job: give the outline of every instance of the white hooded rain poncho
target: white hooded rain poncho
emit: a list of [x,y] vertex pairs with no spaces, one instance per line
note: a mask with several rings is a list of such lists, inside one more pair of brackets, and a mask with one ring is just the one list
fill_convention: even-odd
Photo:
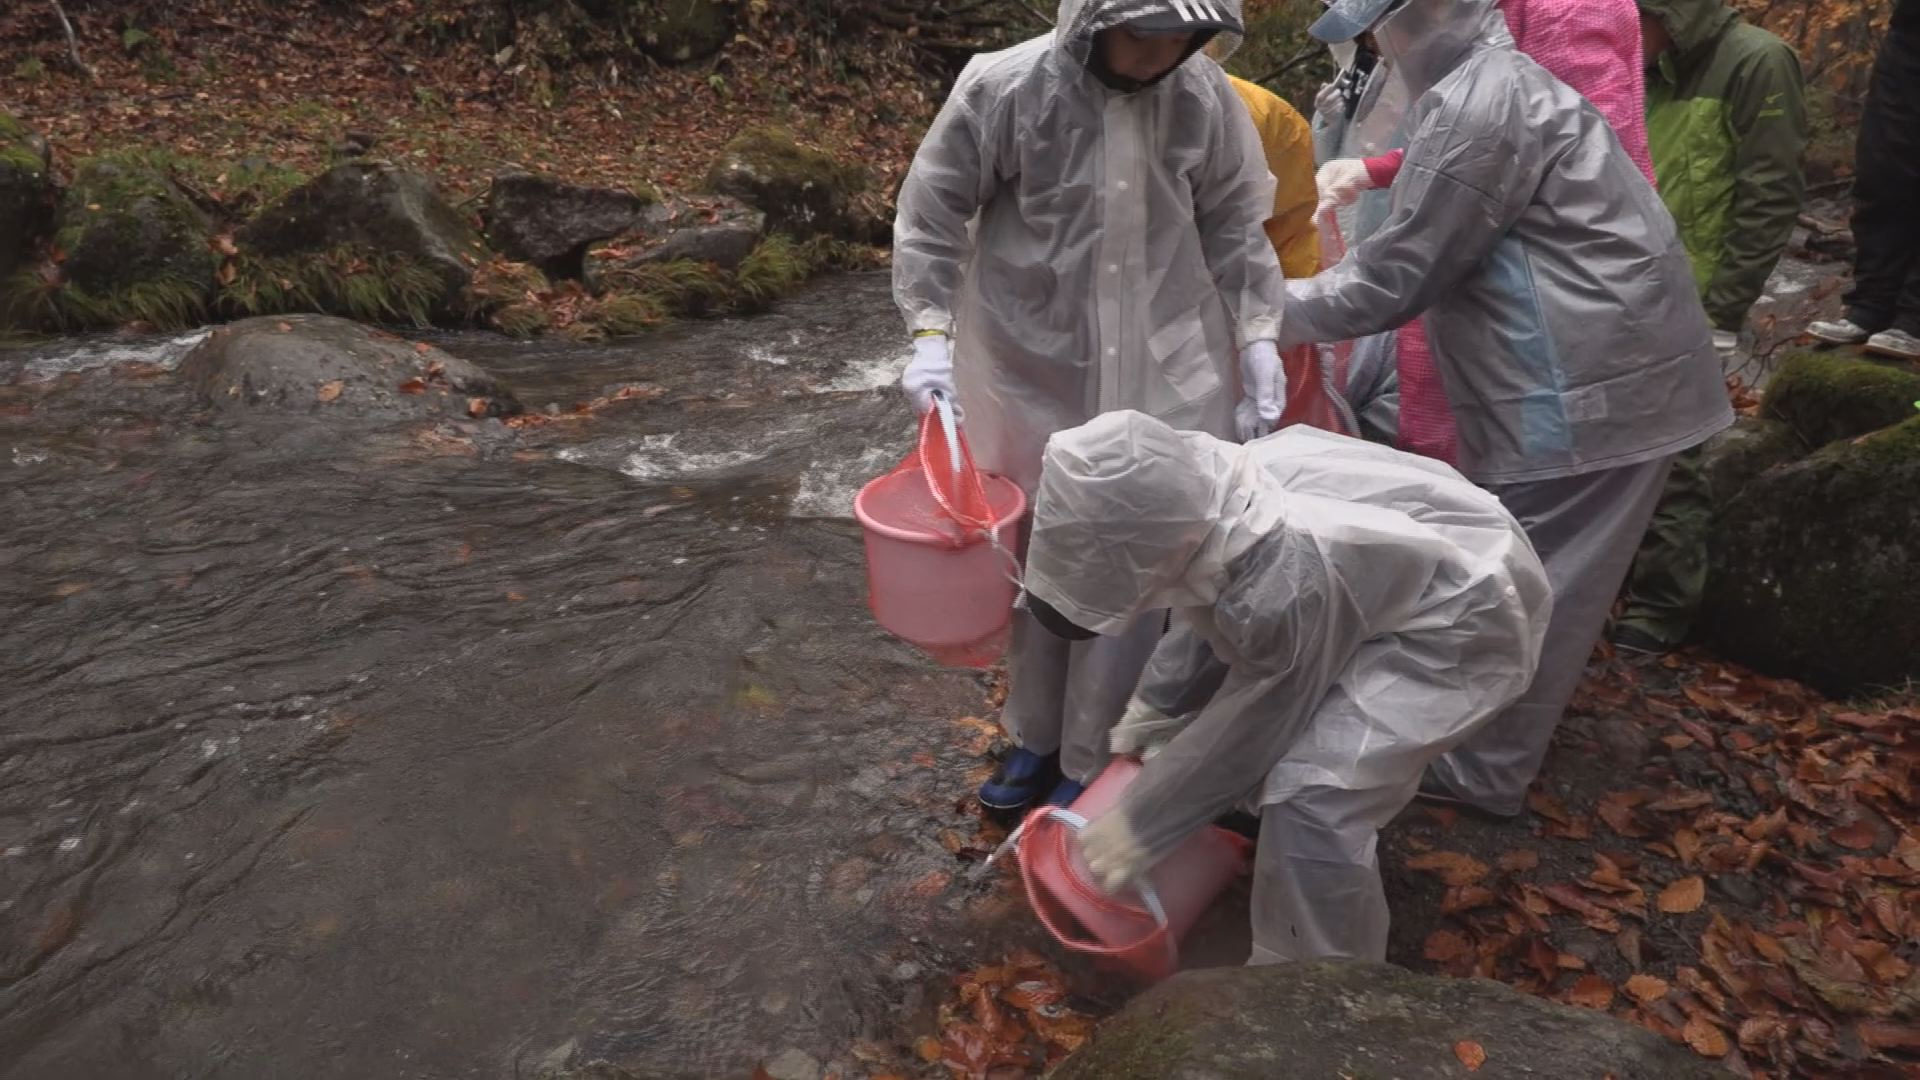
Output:
[[[1112,409],[1135,408],[1182,428],[1230,436],[1239,395],[1238,352],[1248,341],[1276,339],[1284,300],[1282,272],[1262,226],[1273,210],[1274,186],[1253,122],[1217,62],[1196,54],[1150,88],[1125,93],[1107,88],[1085,68],[1095,34],[1166,5],[1152,0],[1061,0],[1056,32],[970,61],[925,138],[900,193],[893,254],[895,297],[912,332],[940,331],[953,337],[955,379],[971,445],[979,465],[1034,490],[1046,437]],[[1241,0],[1207,0],[1239,22]]]
[[1376,830],[1411,799],[1425,766],[1523,693],[1534,673],[1552,604],[1545,573],[1519,525],[1498,501],[1443,464],[1342,436],[1296,427],[1242,447],[1132,413],[1117,413],[1054,437],[1047,449],[1026,579],[1032,594],[1084,629],[1113,633],[1144,609],[1177,608],[1178,624],[1157,650],[1126,718],[1112,733],[1115,753],[1157,749],[1114,810],[1089,826],[1084,836],[1089,865],[1111,885],[1134,879],[1189,835],[1241,802],[1265,807],[1254,899],[1255,961],[1330,956],[1384,957],[1387,914],[1374,856]]
[[[1055,33],[970,61],[923,142],[900,193],[893,256],[895,296],[911,330],[952,336],[954,378],[969,440],[979,466],[1034,490],[1047,437],[1110,410],[1137,409],[1178,427],[1229,436],[1241,390],[1237,354],[1248,342],[1276,339],[1284,293],[1283,275],[1263,225],[1273,210],[1274,184],[1249,114],[1215,60],[1195,54],[1149,88],[1125,93],[1107,88],[1086,67],[1097,33],[1167,7],[1163,0],[1062,0]],[[1015,618],[1004,723],[1017,744],[1040,755],[1059,751],[1065,776],[1085,783],[1107,760],[1106,739],[1159,635],[1162,620],[1145,614],[1126,635],[1071,645],[1052,638],[1023,613]],[[1239,24],[1241,0],[1208,0],[1211,10]],[[1223,34],[1213,40],[1222,56],[1236,43]]]

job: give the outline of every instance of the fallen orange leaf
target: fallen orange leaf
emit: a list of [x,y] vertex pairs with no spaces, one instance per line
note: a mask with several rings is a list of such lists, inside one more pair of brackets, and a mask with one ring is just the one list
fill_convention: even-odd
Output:
[[1487,1054],[1483,1047],[1477,1042],[1464,1040],[1455,1043],[1454,1050],[1456,1056],[1469,1072],[1477,1071],[1487,1061]]
[[1649,1004],[1665,997],[1670,989],[1669,983],[1659,978],[1644,974],[1636,974],[1627,980],[1623,987],[1627,993],[1642,1004]]
[[1416,857],[1408,861],[1407,866],[1411,869],[1437,873],[1447,885],[1457,887],[1476,884],[1488,874],[1490,868],[1472,857],[1459,853],[1442,851]]
[[944,1053],[941,1041],[930,1036],[923,1036],[915,1043],[915,1052],[924,1061],[931,1063],[940,1061]]
[[414,351],[418,354],[424,355],[431,352],[433,347],[430,344],[422,342],[416,342],[414,345]]
[[401,393],[409,395],[417,395],[425,392],[426,386],[424,380],[416,377],[404,381],[397,386]]
[[1730,1046],[1724,1033],[1715,1025],[1697,1013],[1689,1019],[1682,1030],[1683,1038],[1693,1050],[1701,1056],[1718,1059],[1729,1053]]
[[1509,873],[1514,873],[1536,869],[1539,864],[1539,853],[1531,849],[1516,849],[1502,854],[1498,861],[1501,869]]
[[316,396],[320,402],[332,402],[340,397],[344,389],[344,380],[333,380],[322,385],[318,388]]
[[1697,875],[1674,882],[1663,889],[1658,898],[1657,905],[1660,911],[1667,914],[1685,914],[1698,910],[1705,901],[1705,880]]
[[1586,975],[1579,979],[1568,992],[1568,999],[1571,1003],[1592,1009],[1603,1010],[1611,1005],[1615,992],[1613,986],[1603,977],[1596,975]]
[[1677,791],[1669,794],[1648,804],[1647,809],[1656,812],[1676,812],[1701,808],[1711,805],[1713,801],[1712,796],[1704,792],[1696,791]]
[[1437,930],[1427,938],[1424,948],[1424,958],[1437,963],[1451,963],[1473,955],[1473,948],[1466,938],[1452,930]]
[[1827,835],[1834,843],[1851,850],[1865,850],[1873,847],[1877,839],[1877,832],[1870,823],[1864,820],[1857,820],[1852,823],[1830,831]]

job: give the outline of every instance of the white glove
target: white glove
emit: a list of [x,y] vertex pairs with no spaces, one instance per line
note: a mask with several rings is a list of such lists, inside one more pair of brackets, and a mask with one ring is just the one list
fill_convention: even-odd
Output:
[[1714,330],[1712,335],[1713,345],[1722,358],[1727,358],[1737,351],[1739,343],[1738,333],[1721,330]]
[[938,392],[957,406],[950,341],[946,334],[928,334],[914,338],[914,355],[904,371],[901,382],[917,413],[923,415],[934,407],[933,394]]
[[1286,378],[1276,344],[1273,340],[1256,340],[1248,344],[1241,352],[1241,368],[1243,400],[1236,409],[1236,425],[1240,439],[1244,442],[1265,436],[1273,431],[1283,412],[1287,391]]
[[1344,106],[1344,90],[1341,77],[1322,85],[1315,98],[1315,114],[1332,114]]
[[1109,811],[1093,821],[1078,833],[1082,856],[1097,885],[1110,894],[1117,892],[1139,879],[1149,868],[1146,851],[1142,848],[1123,815],[1116,811]]
[[1353,205],[1365,191],[1374,190],[1374,184],[1364,161],[1354,158],[1333,159],[1321,167],[1316,175],[1316,184],[1320,195],[1316,214]]
[[1131,701],[1121,719],[1109,733],[1110,749],[1115,756],[1127,756],[1141,754],[1143,758],[1156,751],[1170,739],[1175,728],[1179,726],[1177,720],[1136,698]]

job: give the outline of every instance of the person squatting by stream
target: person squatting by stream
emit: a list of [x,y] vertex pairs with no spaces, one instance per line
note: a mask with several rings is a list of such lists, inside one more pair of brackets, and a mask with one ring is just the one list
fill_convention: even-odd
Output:
[[[1262,228],[1276,206],[1258,138],[1222,69],[1199,49],[1242,32],[1238,3],[1064,0],[1054,34],[971,62],[921,148],[901,193],[894,286],[916,345],[902,384],[922,412],[942,393],[961,407],[982,468],[1012,477],[1035,497],[1026,611],[1016,613],[1004,724],[1017,745],[980,793],[990,809],[1072,801],[1112,756],[1164,747],[1117,806],[1082,835],[1089,866],[1109,888],[1131,881],[1193,830],[1242,802],[1262,810],[1253,959],[1385,955],[1386,911],[1372,852],[1376,830],[1421,789],[1502,815],[1517,814],[1646,526],[1672,458],[1732,423],[1711,333],[1674,220],[1601,111],[1518,50],[1496,0],[1336,0],[1311,31],[1329,45],[1367,39],[1405,112],[1405,147],[1377,226],[1336,266],[1286,282]],[[1286,397],[1276,349],[1379,335],[1422,315],[1458,434],[1458,469],[1340,436],[1291,431],[1268,437]]]

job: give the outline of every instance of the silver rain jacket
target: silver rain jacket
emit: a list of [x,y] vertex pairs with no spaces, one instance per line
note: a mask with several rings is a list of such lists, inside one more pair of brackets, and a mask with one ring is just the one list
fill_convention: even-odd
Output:
[[1597,109],[1517,50],[1494,0],[1411,0],[1374,29],[1389,77],[1405,81],[1413,99],[1406,161],[1390,193],[1389,218],[1338,265],[1312,279],[1290,283],[1282,344],[1356,338],[1396,327],[1423,313],[1459,432],[1462,471],[1483,485],[1555,478],[1648,461],[1697,445],[1732,422],[1732,413],[1685,252],[1671,218]]
[[[1249,115],[1215,61],[1197,54],[1152,87],[1127,94],[1109,90],[1084,68],[1095,34],[1140,13],[1141,0],[1062,0],[1055,33],[970,61],[917,153],[900,195],[895,227],[894,291],[910,329],[951,333],[957,388],[979,465],[1034,490],[1046,437],[1106,411],[1131,407],[1180,427],[1230,436],[1240,392],[1237,355],[1247,341],[1276,338],[1284,299],[1282,272],[1262,226],[1273,210],[1274,183]],[[1240,0],[1208,0],[1238,19]]]
[[1143,746],[1169,738],[1117,806],[1151,860],[1239,801],[1279,802],[1309,786],[1367,790],[1414,784],[1426,766],[1524,692],[1533,677],[1552,604],[1547,577],[1524,532],[1497,500],[1439,462],[1300,426],[1241,447],[1129,412],[1110,414],[1051,440],[1037,502],[1027,576],[1028,589],[1082,627],[1112,633],[1140,611],[1176,607],[1177,629],[1162,642],[1140,685],[1140,699],[1165,715],[1159,732],[1116,731],[1114,741]]

